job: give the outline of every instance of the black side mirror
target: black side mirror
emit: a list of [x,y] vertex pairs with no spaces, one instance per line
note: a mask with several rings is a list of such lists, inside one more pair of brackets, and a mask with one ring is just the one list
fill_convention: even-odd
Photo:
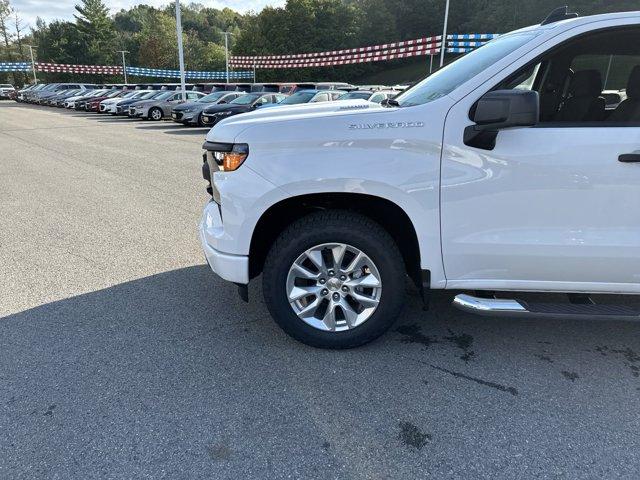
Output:
[[464,143],[469,146],[490,150],[495,147],[495,141],[499,130],[517,127],[527,127],[537,125],[539,118],[539,97],[537,91],[511,90],[498,90],[488,93],[481,97],[471,110],[470,118],[477,124],[466,127],[464,134]]

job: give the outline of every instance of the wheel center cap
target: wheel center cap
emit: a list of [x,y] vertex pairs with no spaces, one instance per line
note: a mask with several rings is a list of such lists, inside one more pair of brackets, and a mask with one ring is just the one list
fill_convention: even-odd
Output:
[[335,278],[330,278],[327,282],[327,288],[331,291],[336,291],[340,289],[342,283],[339,279]]

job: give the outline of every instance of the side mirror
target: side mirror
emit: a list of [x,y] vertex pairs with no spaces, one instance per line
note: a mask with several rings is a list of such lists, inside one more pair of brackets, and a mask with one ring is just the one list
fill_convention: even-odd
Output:
[[464,143],[469,146],[490,150],[495,147],[495,141],[499,130],[517,127],[527,127],[537,125],[539,118],[539,97],[537,91],[511,90],[497,90],[486,94],[478,100],[471,111],[471,118],[476,124],[465,128],[464,135]]

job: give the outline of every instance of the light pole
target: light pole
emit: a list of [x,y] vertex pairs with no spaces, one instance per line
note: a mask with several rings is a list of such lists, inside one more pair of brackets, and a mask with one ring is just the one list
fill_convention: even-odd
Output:
[[180,70],[180,76],[182,95],[182,100],[186,102],[186,86],[184,64],[184,58],[182,37],[181,14],[180,5],[179,0],[175,0],[176,20],[177,37],[178,45],[179,62]]
[[122,50],[120,51],[116,51],[116,53],[121,53],[122,55],[122,60],[124,79],[124,83],[127,84],[127,74],[126,69],[125,54],[130,53],[130,52]]
[[229,83],[229,55],[228,40],[228,36],[233,34],[230,32],[225,31],[223,33],[225,37],[225,48],[226,68],[226,83]]
[[444,58],[446,49],[447,41],[447,28],[448,24],[449,8],[450,0],[446,0],[445,12],[443,32],[441,40],[441,50],[440,67],[444,66]]
[[37,80],[36,73],[34,57],[33,50],[35,48],[37,48],[37,45],[24,45],[26,46],[30,49],[30,53],[32,66],[33,75],[34,83],[37,84]]

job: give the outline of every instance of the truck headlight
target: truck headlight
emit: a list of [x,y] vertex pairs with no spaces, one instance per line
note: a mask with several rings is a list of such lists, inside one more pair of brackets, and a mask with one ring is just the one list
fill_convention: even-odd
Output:
[[221,171],[225,171],[225,172],[237,170],[247,158],[249,153],[248,144],[235,144],[230,151],[214,151],[213,156]]

